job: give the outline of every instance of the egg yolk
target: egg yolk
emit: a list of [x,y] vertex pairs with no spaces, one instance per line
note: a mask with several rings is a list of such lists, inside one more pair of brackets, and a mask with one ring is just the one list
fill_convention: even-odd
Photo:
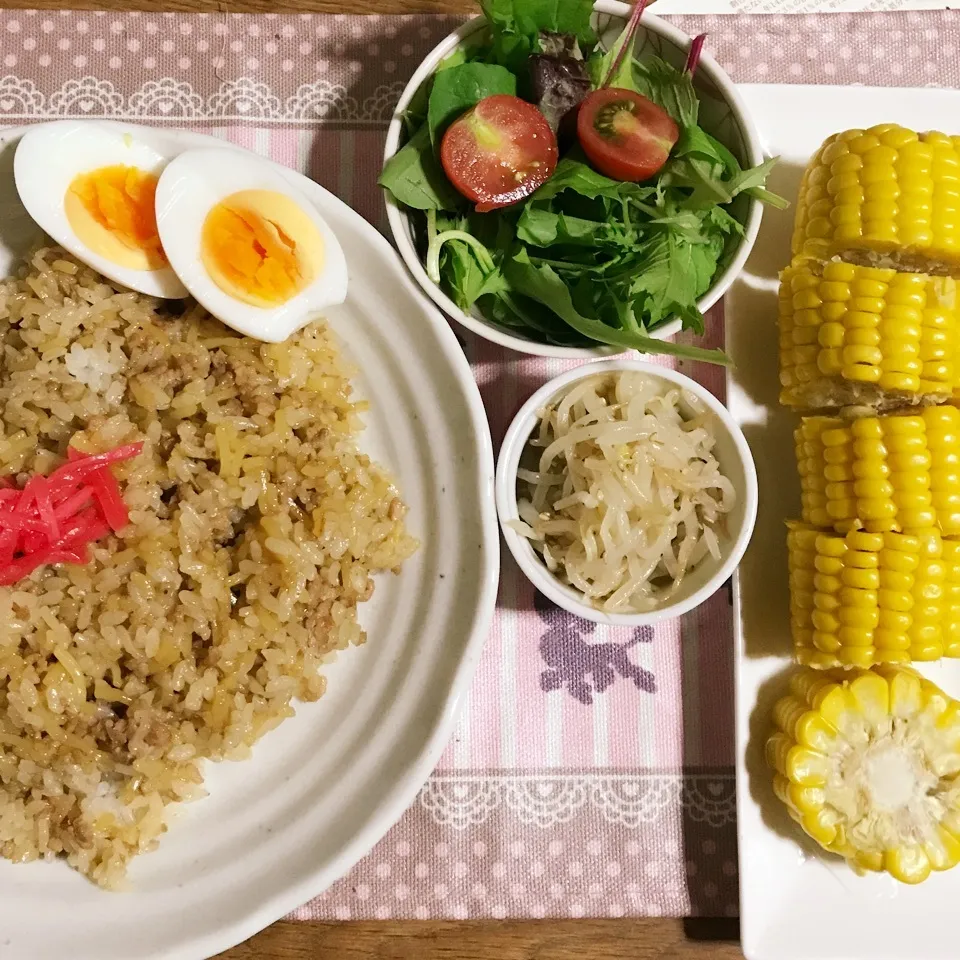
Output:
[[117,164],[100,168],[77,175],[68,187],[64,200],[65,211],[71,227],[79,239],[94,252],[119,265],[137,270],[156,270],[167,264],[157,230],[155,199],[158,177],[135,167]]
[[206,270],[218,287],[233,298],[260,307],[278,306],[291,299],[311,284],[320,273],[323,261],[323,241],[315,225],[291,197],[273,191],[249,190],[233,194],[212,208],[204,222],[201,240],[201,259]]

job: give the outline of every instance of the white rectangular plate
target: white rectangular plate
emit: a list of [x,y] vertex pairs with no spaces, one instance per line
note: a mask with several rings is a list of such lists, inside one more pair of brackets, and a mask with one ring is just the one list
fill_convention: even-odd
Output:
[[[773,794],[763,755],[772,704],[781,693],[792,665],[784,520],[799,517],[799,490],[791,436],[798,419],[778,405],[778,351],[776,321],[777,272],[788,264],[793,211],[767,211],[754,252],[726,300],[727,349],[736,364],[729,377],[728,407],[742,427],[756,459],[761,496],[756,533],[737,574],[736,591],[738,795],[742,942],[747,960],[953,960],[960,955],[956,918],[960,902],[960,868],[931,878],[917,887],[906,887],[885,876],[858,877],[837,858],[819,856]],[[952,133],[960,129],[960,91],[816,86],[744,85],[739,88],[769,153],[782,158],[771,179],[770,188],[794,201],[803,168],[825,137],[840,130],[893,121],[918,130],[941,129]],[[923,672],[954,696],[960,696],[960,662],[929,665]]]

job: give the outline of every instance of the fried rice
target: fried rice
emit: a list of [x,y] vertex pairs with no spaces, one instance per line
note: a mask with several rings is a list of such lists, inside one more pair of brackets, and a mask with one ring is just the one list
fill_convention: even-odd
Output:
[[68,444],[89,453],[143,440],[143,454],[114,468],[132,519],[126,529],[92,545],[90,564],[47,567],[0,591],[0,855],[19,862],[60,857],[106,888],[121,884],[129,858],[155,846],[164,829],[167,805],[203,796],[202,759],[243,759],[257,739],[294,713],[293,700],[315,700],[325,691],[321,666],[334,652],[364,642],[356,607],[372,595],[376,571],[396,571],[417,546],[404,526],[405,509],[389,477],[356,447],[363,404],[356,402],[332,335],[322,323],[313,323],[281,345],[268,345],[234,334],[191,302],[170,304],[117,288],[58,249],[43,249],[14,278],[0,283],[0,474],[22,485],[32,472],[48,473],[65,460]]

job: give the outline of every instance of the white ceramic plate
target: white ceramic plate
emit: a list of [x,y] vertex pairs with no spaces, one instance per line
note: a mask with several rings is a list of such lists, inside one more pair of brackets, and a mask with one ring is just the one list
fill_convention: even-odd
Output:
[[[392,470],[410,508],[409,527],[423,544],[399,577],[379,577],[373,601],[361,607],[369,643],[343,654],[328,671],[329,691],[317,704],[297,706],[297,715],[256,745],[251,761],[207,765],[209,798],[181,807],[157,851],[133,860],[130,893],[105,893],[62,864],[14,865],[0,859],[0,956],[5,960],[201,960],[241,941],[315,895],[350,869],[399,818],[435,765],[451,730],[456,705],[469,684],[492,614],[498,578],[499,550],[493,495],[493,462],[489,431],[472,374],[447,323],[414,287],[389,244],[354,211],[311,181],[285,169],[285,175],[316,204],[341,241],[351,276],[347,303],[328,312],[330,322],[361,372],[354,384],[372,403],[362,447]],[[10,153],[20,130],[0,134],[0,269],[7,273],[16,253],[36,238],[13,193]],[[127,127],[170,153],[223,142],[202,135]]]
[[[759,484],[759,510],[755,535],[736,577],[738,798],[742,941],[747,960],[953,960],[958,954],[955,914],[960,898],[960,869],[934,875],[918,887],[906,887],[885,875],[857,876],[837,858],[819,855],[774,796],[762,753],[772,704],[784,691],[783,681],[792,663],[789,627],[785,519],[798,517],[800,505],[792,436],[797,418],[778,404],[776,277],[789,260],[792,212],[768,211],[746,270],[730,290],[726,306],[727,348],[737,364],[729,378],[728,407],[741,426],[756,458]],[[956,129],[960,106],[959,91],[768,85],[739,88],[770,154],[783,157],[768,186],[791,199],[796,197],[802,169],[825,137],[844,129],[894,121],[917,130]],[[954,696],[960,695],[960,662],[946,661],[922,666],[920,670]]]

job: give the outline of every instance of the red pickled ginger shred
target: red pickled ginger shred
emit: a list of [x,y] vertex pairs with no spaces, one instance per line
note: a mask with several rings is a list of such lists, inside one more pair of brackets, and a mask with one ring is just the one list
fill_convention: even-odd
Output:
[[48,476],[32,475],[21,490],[0,477],[0,586],[12,585],[41,566],[57,563],[85,564],[89,558],[87,545],[123,528],[129,521],[129,515],[110,465],[136,457],[143,450],[143,443],[132,443],[98,455],[86,455],[72,448],[68,448],[68,461]]

